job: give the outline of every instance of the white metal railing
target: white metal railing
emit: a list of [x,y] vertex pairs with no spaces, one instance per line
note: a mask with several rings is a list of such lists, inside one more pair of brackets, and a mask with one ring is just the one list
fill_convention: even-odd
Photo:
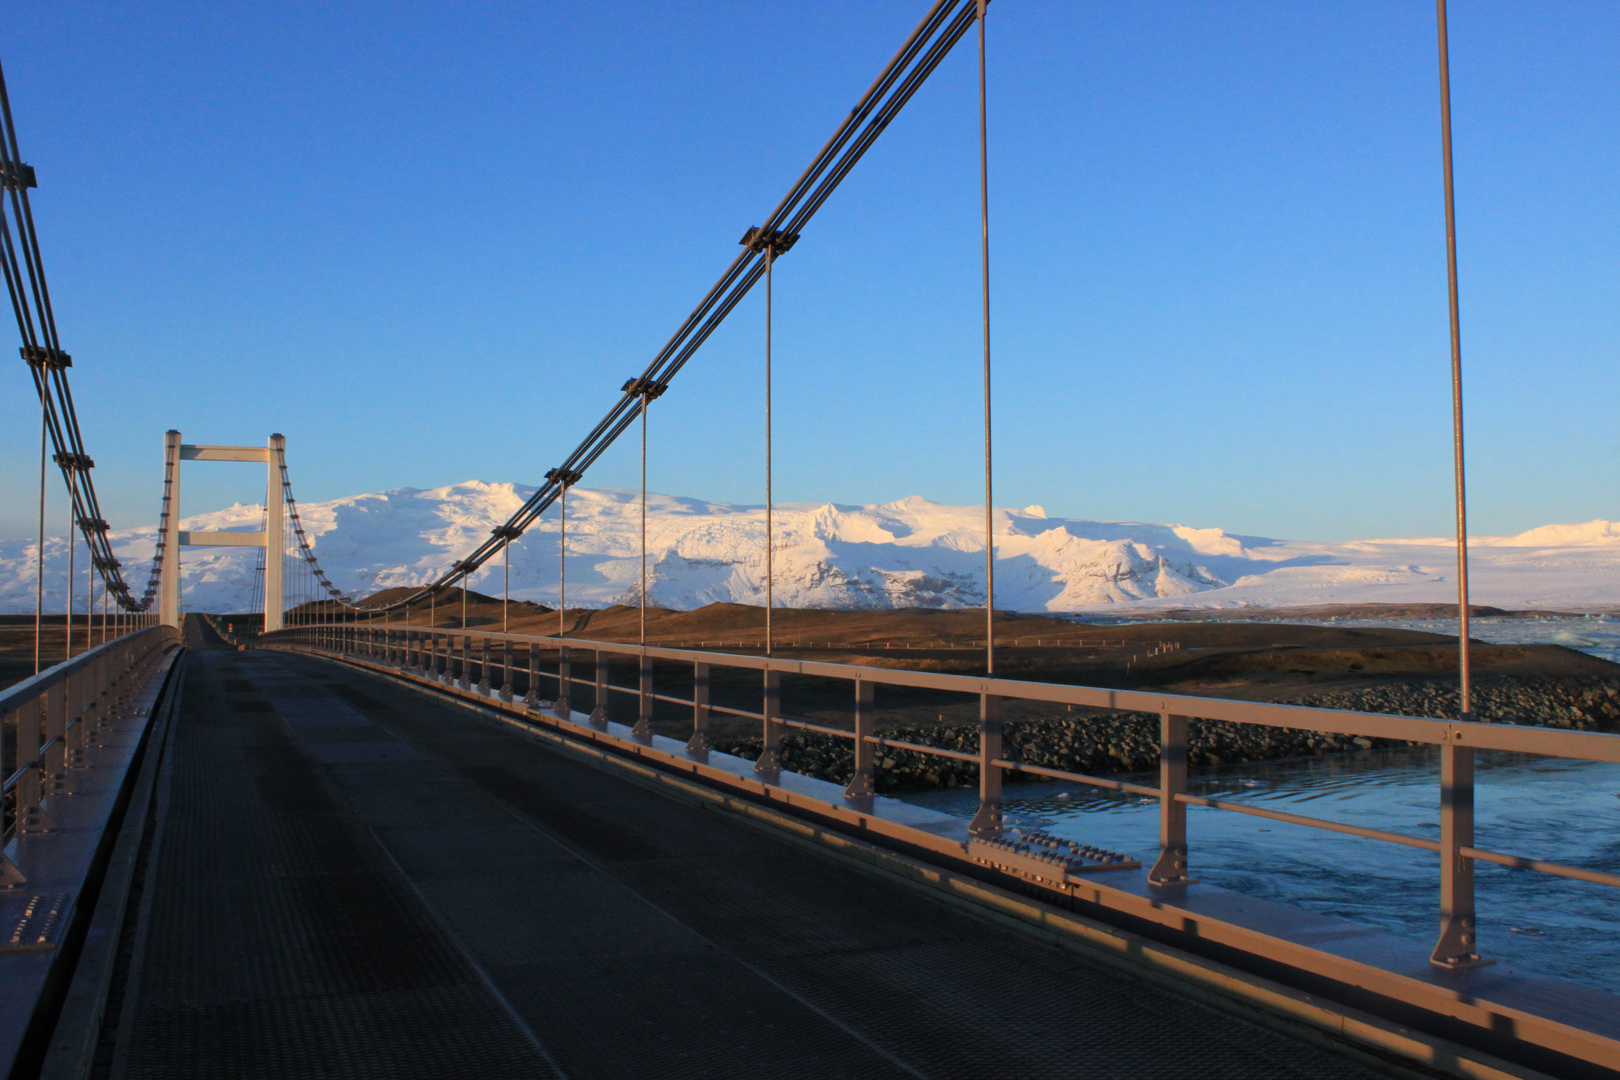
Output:
[[[967,762],[979,766],[979,808],[970,830],[984,837],[1000,836],[1002,773],[1013,771],[1144,796],[1159,801],[1159,856],[1148,872],[1148,883],[1163,890],[1189,883],[1186,807],[1201,806],[1431,851],[1440,855],[1441,936],[1431,958],[1436,965],[1455,969],[1477,964],[1473,864],[1479,861],[1617,887],[1620,875],[1481,848],[1474,844],[1474,753],[1481,749],[1620,763],[1620,735],[1438,719],[949,674],[554,637],[370,624],[331,624],[305,627],[268,636],[265,643],[301,646],[371,659],[409,674],[514,701],[515,651],[522,649],[527,670],[526,702],[536,709],[542,679],[558,684],[553,711],[567,719],[575,687],[592,687],[592,722],[605,726],[614,693],[636,699],[633,737],[650,738],[654,702],[689,706],[693,713],[689,752],[707,751],[710,715],[718,713],[760,721],[763,750],[754,770],[765,777],[780,770],[781,733],[792,728],[851,741],[855,771],[844,795],[853,800],[873,795],[880,746]],[[1440,748],[1440,837],[1436,840],[1188,793],[1188,721],[1206,720],[1428,744]],[[1006,699],[1159,714],[1159,784],[1155,787],[1026,763],[1002,754],[1001,705]],[[979,698],[979,745],[977,754],[889,738],[876,733],[873,691],[877,686],[956,692]],[[851,684],[851,728],[845,729],[781,715],[782,674],[839,680]],[[719,706],[710,701],[710,670],[716,667],[760,672],[763,702],[759,711]],[[655,692],[654,661],[693,665],[693,692],[690,698]],[[611,684],[608,660],[616,656],[637,658],[638,678],[634,688]],[[574,652],[594,653],[594,679],[572,676]]]
[[[84,756],[88,729],[111,718],[116,707],[143,687],[146,675],[181,641],[178,629],[158,625],[124,635],[0,691],[0,719],[16,733],[0,750],[0,765],[7,818],[3,835],[8,840],[17,833],[49,832],[54,826],[44,802],[48,796],[71,795],[74,789],[74,772]],[[23,874],[0,852],[0,888],[14,888],[26,883]]]

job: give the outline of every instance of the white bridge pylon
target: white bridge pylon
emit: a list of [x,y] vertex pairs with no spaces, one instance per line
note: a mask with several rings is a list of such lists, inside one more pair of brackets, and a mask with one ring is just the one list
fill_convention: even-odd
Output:
[[[160,582],[160,619],[163,625],[179,627],[180,547],[185,546],[264,547],[264,631],[269,632],[283,628],[283,543],[284,497],[282,477],[285,455],[285,438],[279,434],[270,435],[266,447],[183,445],[180,432],[172,429],[165,434],[165,467],[171,483],[169,514],[164,524],[165,540]],[[264,462],[267,468],[266,527],[263,532],[204,532],[180,530],[180,462],[189,460],[210,461]]]

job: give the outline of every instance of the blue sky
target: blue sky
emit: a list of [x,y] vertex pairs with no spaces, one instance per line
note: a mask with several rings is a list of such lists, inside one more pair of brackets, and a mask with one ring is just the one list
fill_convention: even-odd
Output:
[[[281,430],[301,500],[477,478],[537,483],[645,365],[923,14],[922,0],[678,4],[622,1],[586,4],[10,3],[0,9],[0,45],[25,158],[39,170],[34,209],[104,508],[117,527],[156,516],[163,430],[200,442],[255,442]],[[1450,411],[1433,8],[1422,2],[1096,3],[996,0],[989,23],[998,504],[1043,504],[1052,515],[1169,521],[1299,539],[1444,534],[1450,529]],[[1473,531],[1512,532],[1550,522],[1616,517],[1620,363],[1620,4],[1460,1],[1451,11],[1459,239]],[[777,279],[777,498],[784,500],[980,499],[976,89],[971,49],[958,49],[779,264]],[[763,294],[754,295],[683,373],[652,413],[653,489],[737,502],[761,502]],[[30,534],[37,447],[29,385],[19,362],[3,386],[1,536]],[[262,477],[246,466],[187,466],[186,512],[260,498]],[[638,447],[622,442],[587,477],[591,486],[635,486]]]

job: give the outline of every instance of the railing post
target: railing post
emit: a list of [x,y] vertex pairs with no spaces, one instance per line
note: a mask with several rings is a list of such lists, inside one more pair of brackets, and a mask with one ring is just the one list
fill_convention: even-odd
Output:
[[754,770],[755,774],[772,775],[779,773],[781,766],[780,754],[781,726],[777,721],[780,704],[780,681],[779,672],[773,669],[765,669],[763,680],[763,698],[762,753],[755,763]]
[[98,688],[90,705],[94,715],[94,725],[89,725],[89,715],[81,722],[88,726],[82,742],[91,747],[104,746],[103,736],[111,730],[111,720],[115,702],[114,689],[116,682],[113,663],[114,657],[111,652],[103,652],[98,658],[93,668],[94,674],[93,687]]
[[706,663],[694,661],[693,682],[693,732],[685,748],[690,753],[707,753],[711,748],[708,736],[710,716],[709,700],[710,686],[710,666]]
[[632,738],[645,742],[651,742],[651,722],[654,703],[653,698],[653,672],[652,659],[644,650],[639,657],[638,672],[638,709],[637,720],[632,730]]
[[[81,734],[78,741],[81,748],[89,747],[95,729],[99,728],[104,711],[107,684],[106,657],[101,655],[84,669],[85,685],[85,704],[80,719],[80,726],[86,729]],[[88,761],[83,748],[77,756],[79,767],[87,767]]]
[[[570,650],[564,646],[559,646],[557,688],[553,708],[554,714],[561,719],[571,719],[571,693],[572,685]],[[531,688],[530,695],[534,703],[538,704],[538,696],[535,688],[539,678],[531,673]],[[531,646],[531,671],[535,670],[537,662],[534,658],[535,653]]]
[[1441,933],[1430,962],[1442,968],[1457,969],[1494,963],[1481,958],[1477,951],[1474,885],[1474,860],[1461,854],[1459,849],[1474,846],[1474,749],[1457,744],[1462,732],[1460,728],[1451,728],[1447,742],[1441,746],[1440,880]]
[[64,765],[65,793],[72,793],[73,788],[71,773],[86,768],[88,764],[85,752],[86,714],[89,708],[94,670],[94,665],[86,665],[66,678],[70,687],[68,698],[70,704],[64,719]]
[[[37,833],[54,831],[56,826],[41,805],[41,794],[44,771],[43,763],[38,761],[40,744],[42,697],[35,697],[17,712],[17,768],[22,771],[16,788],[15,817],[17,832],[21,834]],[[11,887],[5,882],[0,879],[0,887]]]
[[868,799],[875,795],[875,771],[876,745],[868,740],[875,732],[874,683],[858,678],[855,682],[854,745],[854,773],[844,793],[847,799]]
[[506,639],[503,643],[502,651],[503,661],[503,683],[499,697],[504,702],[509,703],[513,702],[513,682],[512,678],[513,658],[513,647],[510,639]]
[[479,679],[477,685],[477,689],[480,694],[488,695],[491,687],[489,674],[490,662],[490,639],[486,636],[481,638],[479,669]]
[[[538,695],[539,667],[538,651],[532,641],[527,645],[527,687],[523,700],[524,705],[530,709],[537,709],[540,699]],[[563,684],[559,684],[559,697],[563,694],[566,688]],[[559,716],[566,718],[566,714],[559,712]]]
[[971,833],[996,833],[1002,828],[1002,774],[1000,768],[992,763],[1002,757],[1002,741],[1001,697],[986,693],[980,694],[979,740],[979,807],[969,827]]
[[64,733],[68,704],[68,687],[65,681],[47,691],[45,698],[45,739],[47,744],[54,743],[45,753],[41,766],[43,789],[42,795],[47,797],[57,794],[69,794],[65,765],[66,747],[59,737]]
[[472,689],[471,670],[471,636],[463,633],[460,638],[461,648],[459,677],[457,684],[463,691]]
[[595,660],[595,696],[593,710],[589,717],[589,723],[605,730],[608,722],[608,684],[609,680],[608,653],[602,650],[596,650],[594,654]]
[[1185,793],[1188,773],[1188,722],[1186,716],[1161,713],[1160,768],[1160,853],[1148,876],[1148,884],[1158,886],[1179,886],[1194,883],[1188,872],[1188,853],[1186,827],[1187,805],[1175,799],[1176,795]]

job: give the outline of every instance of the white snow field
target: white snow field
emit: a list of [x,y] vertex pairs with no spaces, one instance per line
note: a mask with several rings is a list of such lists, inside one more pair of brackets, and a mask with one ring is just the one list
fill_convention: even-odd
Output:
[[[1132,609],[1388,602],[1455,602],[1454,553],[1450,538],[1316,542],[1275,540],[1176,525],[1049,518],[1040,507],[996,510],[997,606],[1009,610],[1067,612]],[[786,504],[776,507],[776,602],[793,607],[970,607],[984,604],[983,510],[912,497],[881,505]],[[400,489],[299,506],[328,577],[352,595],[427,581],[475,547],[535,490],[524,485],[470,481],[432,490]],[[764,508],[656,494],[649,497],[649,601],[682,610],[717,601],[763,604]],[[1584,524],[1550,525],[1515,536],[1471,538],[1473,598],[1484,605],[1588,612],[1620,608],[1620,524],[1599,520]],[[633,491],[573,489],[569,496],[569,606],[633,601],[638,564],[639,502]],[[250,607],[257,554],[252,548],[184,548],[183,604],[193,610],[242,611]],[[554,605],[558,590],[558,524],[555,506],[511,550],[511,596]],[[30,539],[0,542],[0,612],[33,611],[35,542]],[[114,546],[136,595],[145,587],[155,528],[114,532]],[[263,508],[238,505],[184,519],[185,530],[257,530]],[[46,542],[47,605],[61,611],[67,545],[58,537]],[[472,588],[498,596],[503,584],[498,558],[474,575]],[[80,546],[76,607],[83,604],[83,550]]]

